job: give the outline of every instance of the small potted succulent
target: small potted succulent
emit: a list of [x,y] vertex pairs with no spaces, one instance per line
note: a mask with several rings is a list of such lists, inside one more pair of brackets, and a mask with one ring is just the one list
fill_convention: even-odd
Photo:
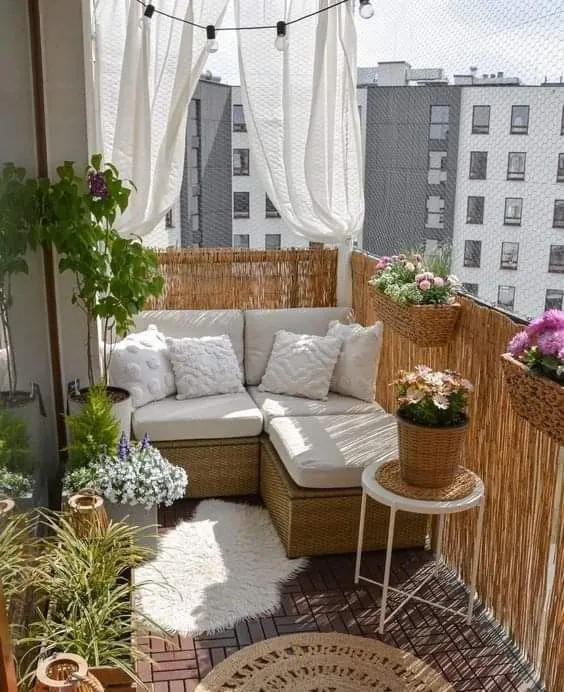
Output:
[[157,513],[159,505],[171,506],[175,501],[184,497],[188,480],[184,469],[167,461],[151,443],[146,434],[141,441],[131,443],[123,432],[116,453],[102,453],[96,462],[88,468],[88,475],[83,475],[81,479],[89,488],[104,498],[107,511],[112,520],[125,522],[143,529],[141,544],[154,549],[156,545]]
[[400,371],[398,378],[394,383],[397,392],[398,402],[397,416],[400,470],[403,480],[410,485],[428,488],[438,488],[447,486],[453,482],[457,469],[461,462],[462,449],[468,426],[467,408],[468,394],[473,391],[473,385],[454,371],[434,371],[429,366],[419,365],[412,372]]
[[517,333],[508,344],[508,353],[502,354],[502,366],[505,380],[514,409],[518,415],[528,420],[533,426],[547,434],[564,447],[564,311],[552,309],[532,321],[525,329]]
[[413,253],[376,258],[375,273],[368,283],[373,288],[372,299],[378,317],[402,336],[419,346],[432,347],[445,345],[452,336],[459,317],[460,306],[456,301],[456,292],[459,282],[456,277],[448,273],[449,262],[442,259],[431,260],[426,265],[421,254]]

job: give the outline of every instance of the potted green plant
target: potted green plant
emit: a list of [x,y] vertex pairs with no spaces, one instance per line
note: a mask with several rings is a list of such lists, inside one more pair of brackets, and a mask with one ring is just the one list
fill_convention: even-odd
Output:
[[517,414],[564,446],[564,311],[552,309],[532,321],[525,329],[517,333],[508,344],[508,352],[502,355],[502,365],[505,383],[508,389],[512,405]]
[[449,261],[442,255],[437,255],[425,263],[420,253],[409,253],[375,259],[375,272],[369,283],[372,288],[372,299],[378,318],[401,335],[419,346],[429,347],[442,346],[452,338],[460,314],[460,306],[456,301],[456,289],[459,284],[458,279],[448,273]]
[[31,496],[33,476],[33,462],[27,429],[25,422],[18,418],[11,409],[0,408],[0,497],[8,497],[16,500],[20,510],[28,507],[31,503]]
[[401,371],[395,383],[398,400],[397,414],[400,472],[404,481],[411,485],[428,488],[438,488],[447,486],[454,480],[457,469],[461,462],[462,448],[468,425],[468,420],[466,411],[468,396],[473,389],[472,384],[454,371],[433,371],[430,367],[421,365],[411,372]]
[[[114,338],[125,336],[134,324],[133,318],[144,306],[148,298],[159,296],[165,283],[159,272],[157,256],[137,238],[120,236],[115,226],[117,219],[127,208],[133,184],[121,179],[115,167],[109,163],[103,164],[101,154],[92,156],[83,176],[78,175],[72,162],[66,162],[57,169],[58,180],[51,185],[49,198],[52,217],[46,236],[57,250],[59,257],[59,270],[73,273],[75,283],[72,300],[83,311],[86,328],[86,356],[89,386],[93,386],[97,380],[95,361],[98,349],[94,347],[93,331],[97,319],[100,323],[101,351],[101,381],[108,391],[114,404],[114,414],[120,421],[120,428],[129,436],[131,407],[129,392],[109,386],[108,372]],[[84,400],[86,388],[82,388],[77,396],[80,402]]]

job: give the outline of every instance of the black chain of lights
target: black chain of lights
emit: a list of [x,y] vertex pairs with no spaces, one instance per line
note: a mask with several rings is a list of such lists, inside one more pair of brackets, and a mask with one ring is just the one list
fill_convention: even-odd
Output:
[[[277,49],[283,51],[287,46],[286,31],[287,27],[291,25],[328,11],[334,8],[351,1],[349,0],[339,0],[329,5],[318,10],[286,22],[284,21],[279,21],[274,25],[266,25],[231,27],[216,27],[213,25],[203,25],[168,13],[158,9],[154,5],[143,0],[137,0],[138,3],[144,7],[144,16],[149,19],[155,14],[163,16],[206,31],[207,41],[207,50],[210,52],[216,52],[218,48],[216,37],[216,31],[274,30],[276,30],[276,38],[275,45]],[[360,16],[367,19],[373,16],[374,10],[371,4],[371,0],[359,0],[359,10]]]

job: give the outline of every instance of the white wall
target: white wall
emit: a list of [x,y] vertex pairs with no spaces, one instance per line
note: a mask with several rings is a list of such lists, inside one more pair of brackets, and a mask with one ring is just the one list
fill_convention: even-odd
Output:
[[[462,92],[458,166],[453,239],[454,271],[463,282],[479,284],[479,297],[495,304],[499,285],[515,285],[515,312],[524,316],[534,316],[544,310],[546,288],[564,290],[564,274],[548,273],[549,250],[551,244],[564,244],[564,229],[552,228],[554,199],[564,199],[564,184],[556,182],[558,153],[564,152],[564,138],[560,133],[564,93],[564,87],[463,87]],[[529,131],[528,135],[510,135],[511,105],[530,105]],[[522,225],[518,227],[503,225],[505,197],[523,197]],[[507,181],[508,152],[527,152],[525,181]],[[473,105],[491,105],[489,135],[471,134]],[[470,151],[488,151],[487,180],[469,180]],[[466,224],[467,199],[469,195],[485,196],[484,225]],[[482,240],[481,268],[463,268],[464,239]],[[499,269],[502,241],[519,243],[518,270]]]
[[[35,139],[27,4],[19,0],[3,0],[0,27],[0,61],[4,68],[0,86],[0,164],[10,161],[23,166],[31,176],[36,175]],[[16,277],[13,287],[14,303],[10,316],[17,362],[20,388],[29,390],[29,380],[39,382],[47,411],[47,419],[41,420],[35,415],[26,417],[33,422],[31,433],[33,443],[41,446],[41,459],[47,462],[56,456],[55,416],[52,394],[44,286],[42,254],[38,252],[28,255],[29,274]]]

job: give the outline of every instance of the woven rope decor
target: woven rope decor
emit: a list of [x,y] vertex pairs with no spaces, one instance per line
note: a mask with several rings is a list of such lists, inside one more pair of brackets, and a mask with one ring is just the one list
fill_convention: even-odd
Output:
[[240,690],[245,692],[276,691],[310,692],[325,690],[337,690],[341,692],[361,692],[365,690],[396,692],[453,692],[453,688],[432,668],[409,653],[370,639],[337,633],[302,633],[273,638],[243,649],[224,660],[198,685],[195,692],[219,692],[225,690]]
[[504,377],[514,410],[520,416],[526,419],[531,425],[545,433],[555,440],[559,445],[564,446],[564,386],[541,375],[534,374],[524,365],[508,354],[503,354],[502,359],[502,366]]
[[456,303],[447,305],[403,305],[392,300],[377,288],[371,288],[373,306],[377,317],[394,330],[418,346],[431,347],[442,346],[448,343],[453,336],[460,314],[460,305]]
[[450,485],[440,488],[424,488],[406,483],[401,476],[399,460],[394,460],[385,464],[378,470],[377,479],[381,486],[396,494],[413,499],[431,501],[445,501],[461,499],[471,494],[475,486],[475,476],[467,469],[460,465],[455,473],[454,481]]
[[98,679],[90,673],[85,660],[75,654],[55,654],[50,657],[41,661],[38,665],[36,690],[65,690],[79,692],[104,692],[104,688]]

